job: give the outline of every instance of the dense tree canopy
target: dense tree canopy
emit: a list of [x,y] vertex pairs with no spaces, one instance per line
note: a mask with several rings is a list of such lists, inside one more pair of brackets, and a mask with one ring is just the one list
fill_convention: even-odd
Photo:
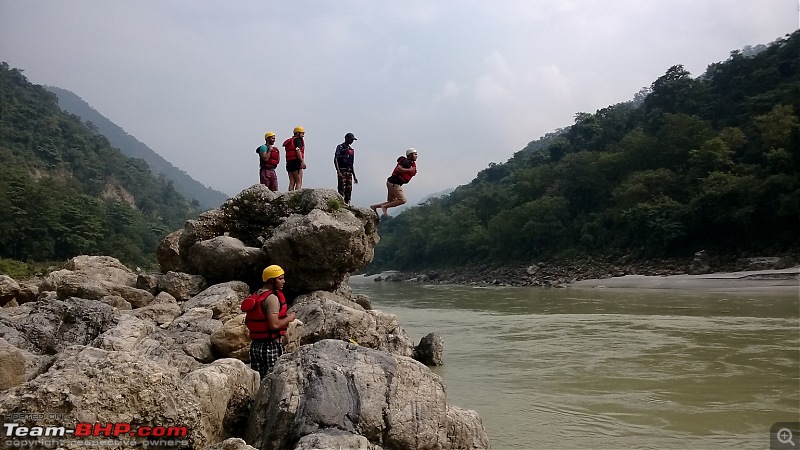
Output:
[[593,113],[577,113],[573,125],[534,141],[504,164],[492,164],[468,184],[457,188],[448,196],[430,200],[380,224],[381,239],[371,269],[418,269],[493,262],[506,263],[577,255],[608,256],[631,254],[641,257],[687,256],[704,247],[730,256],[748,252],[797,251],[800,222],[800,31],[766,46],[733,52],[727,61],[710,65],[703,75],[694,79],[680,64],[672,67],[630,102],[611,106]]
[[77,116],[64,114],[58,106],[56,96],[43,88],[29,83],[20,71],[3,62],[0,66],[0,257],[26,261],[63,260],[79,254],[98,254],[115,256],[127,264],[145,266],[154,264],[155,247],[167,233],[182,226],[183,221],[197,213],[184,197],[177,193],[171,183],[163,178],[155,179],[144,160],[127,158],[88,124],[83,124]]

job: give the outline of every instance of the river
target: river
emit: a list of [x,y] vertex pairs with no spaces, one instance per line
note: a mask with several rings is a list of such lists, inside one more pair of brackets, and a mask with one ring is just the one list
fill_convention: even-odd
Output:
[[376,283],[365,277],[354,277],[349,281],[354,293],[368,295],[376,309],[395,314],[414,342],[433,331],[444,339],[444,366],[431,368],[446,382],[448,404],[479,412],[494,449],[674,449],[770,448],[770,427],[776,422],[800,422],[800,297],[796,291],[768,292],[716,293],[700,291],[568,288],[558,289],[432,285],[413,283]]

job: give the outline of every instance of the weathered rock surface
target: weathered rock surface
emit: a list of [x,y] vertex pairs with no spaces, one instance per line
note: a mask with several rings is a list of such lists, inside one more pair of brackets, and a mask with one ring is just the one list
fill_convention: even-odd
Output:
[[199,402],[183,386],[176,372],[167,370],[162,366],[127,353],[107,351],[91,347],[73,346],[63,352],[53,366],[45,373],[23,384],[0,394],[0,415],[33,411],[43,411],[63,415],[57,423],[49,423],[47,418],[35,422],[20,420],[22,426],[61,425],[65,423],[90,422],[128,422],[140,426],[152,426],[173,423],[179,423],[187,427],[190,441],[202,445],[206,443],[208,433],[201,422]]
[[414,346],[407,334],[398,324],[396,316],[376,310],[365,311],[360,305],[326,291],[315,291],[315,292],[297,297],[293,309],[304,324],[300,331],[300,344],[308,344],[324,339],[334,339],[346,341],[352,339],[362,346],[385,351],[402,356],[412,356]]
[[443,355],[444,345],[442,337],[436,333],[430,333],[421,339],[419,344],[414,348],[413,357],[424,364],[431,366],[438,366],[443,364]]
[[213,313],[212,317],[224,321],[240,313],[240,304],[250,293],[248,285],[240,281],[232,281],[230,282],[217,284],[210,287],[197,294],[183,304],[183,310],[187,311],[193,308],[209,308]]
[[[20,285],[12,278],[6,275],[0,274],[0,307],[1,307],[14,300],[19,296],[20,292]],[[19,304],[20,302],[16,302]]]
[[216,442],[239,432],[247,421],[251,399],[259,388],[260,384],[258,373],[252,370],[240,360],[227,358],[218,360],[188,374],[183,381],[187,389],[198,399],[202,411],[201,418],[205,429],[210,431],[210,442]]
[[184,229],[168,236],[160,245],[157,254],[162,271],[175,270],[201,275],[213,284],[234,280],[246,281],[251,287],[259,284],[260,270],[268,264],[280,264],[287,272],[287,292],[295,294],[317,290],[333,290],[343,283],[349,273],[358,270],[371,261],[378,238],[376,216],[372,211],[345,205],[336,191],[328,189],[303,189],[278,195],[260,184],[251,187],[225,202],[219,209],[206,212],[194,221],[188,221]]
[[264,381],[253,406],[245,440],[256,448],[291,448],[306,435],[306,442],[318,440],[331,448],[368,448],[373,444],[385,449],[488,448],[489,443],[482,425],[457,409],[449,414],[445,399],[444,382],[424,365],[412,359],[336,340],[323,340],[303,347],[286,357],[281,358],[275,370]]
[[0,338],[0,361],[3,361],[0,365],[0,391],[5,390],[18,385],[25,381],[26,363],[22,351],[11,345],[4,339]]

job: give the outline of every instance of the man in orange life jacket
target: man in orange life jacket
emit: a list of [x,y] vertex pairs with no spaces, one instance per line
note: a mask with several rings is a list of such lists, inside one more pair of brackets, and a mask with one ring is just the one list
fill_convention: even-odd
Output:
[[288,139],[282,144],[286,151],[286,169],[288,173],[289,181],[288,191],[302,189],[303,170],[307,168],[304,158],[304,128],[300,126],[296,126],[293,130],[293,137]]
[[281,338],[285,333],[288,326],[296,317],[296,312],[287,312],[288,308],[282,289],[285,283],[284,271],[279,265],[269,265],[262,273],[263,287],[245,299],[241,304],[241,308],[246,314],[245,324],[248,328],[252,340],[250,350],[250,363],[252,369],[258,371],[262,379],[272,371],[278,359],[284,352],[284,348],[281,342]]
[[377,208],[381,208],[383,216],[388,216],[388,208],[401,205],[406,203],[406,198],[403,191],[402,185],[408,183],[413,176],[417,173],[416,163],[417,157],[417,151],[413,147],[406,150],[406,156],[397,158],[397,164],[391,175],[387,180],[387,201],[379,204],[371,205],[370,208],[377,213]]
[[256,149],[256,153],[258,153],[260,162],[260,169],[259,173],[260,183],[266,185],[272,191],[278,191],[278,186],[277,177],[275,170],[280,162],[280,151],[274,146],[276,139],[274,131],[265,133],[265,144],[260,146]]

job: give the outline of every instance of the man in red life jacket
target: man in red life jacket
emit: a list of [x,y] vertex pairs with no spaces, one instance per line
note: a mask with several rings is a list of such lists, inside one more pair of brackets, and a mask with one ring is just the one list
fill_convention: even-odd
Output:
[[258,153],[260,162],[260,169],[259,173],[260,183],[266,185],[272,191],[278,191],[278,186],[277,177],[275,170],[280,162],[280,152],[274,145],[276,140],[276,136],[274,132],[267,132],[265,135],[265,144],[260,146],[256,149],[256,153]]
[[402,185],[408,183],[413,176],[417,173],[416,163],[417,157],[417,151],[413,147],[406,150],[405,157],[402,156],[397,159],[397,164],[391,175],[387,180],[387,201],[379,204],[371,205],[370,208],[377,213],[377,208],[381,208],[383,216],[388,216],[388,208],[398,206],[406,203],[406,198],[403,191]]
[[286,151],[286,169],[288,173],[289,181],[289,191],[300,189],[302,188],[303,170],[307,168],[304,158],[304,127],[298,126],[293,129],[293,137],[288,139],[282,144]]
[[282,289],[285,283],[284,271],[279,265],[269,265],[262,273],[262,279],[264,283],[263,287],[245,299],[241,305],[241,310],[246,313],[245,323],[248,328],[252,340],[250,350],[250,363],[252,369],[258,371],[262,379],[272,371],[278,359],[284,352],[284,348],[280,338],[286,333],[289,323],[296,319],[296,312],[288,312],[288,307]]

